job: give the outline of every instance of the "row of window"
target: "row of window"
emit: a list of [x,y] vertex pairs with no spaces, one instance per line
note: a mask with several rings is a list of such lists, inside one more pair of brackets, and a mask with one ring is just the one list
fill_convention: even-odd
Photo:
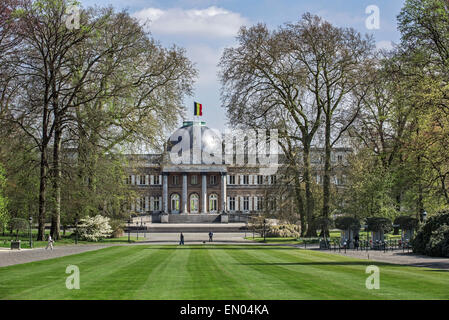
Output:
[[[331,162],[333,162],[337,161],[341,163],[342,161],[343,163],[343,155],[335,155],[333,152],[331,155]],[[325,157],[323,156],[314,156],[316,157],[312,157],[312,163],[324,163],[325,159]]]
[[[228,185],[255,185],[272,184],[276,184],[277,180],[275,175],[268,176],[258,175],[228,175]],[[126,179],[126,184],[137,185],[162,185],[162,175],[129,175]],[[332,177],[334,184],[339,185],[344,185],[346,178],[344,175],[340,177],[336,176]],[[218,180],[217,175],[209,175],[209,185],[216,185]],[[195,185],[199,184],[198,175],[190,175],[190,181],[191,185]],[[176,175],[171,177],[172,185],[180,185],[180,176]],[[323,176],[318,174],[315,175],[316,183],[321,184],[323,181]]]
[[[344,175],[340,177],[338,176],[332,176],[331,178],[331,182],[336,185],[345,185],[346,183],[346,176]],[[315,175],[316,183],[319,184],[323,183],[324,176],[317,174]]]
[[[276,210],[277,206],[276,198],[270,198],[267,202],[263,196],[229,196],[227,199],[227,205],[228,211],[234,212],[237,211],[263,211],[266,205],[271,210]],[[130,207],[131,211],[141,212],[156,211],[162,211],[162,196],[157,197],[141,197],[137,199],[136,204],[132,203]],[[177,214],[180,210],[180,195],[175,193],[170,196],[171,212]],[[190,197],[190,213],[199,213],[199,195],[194,193]],[[208,212],[214,212],[218,211],[218,195],[213,193],[209,195],[209,203]]]
[[260,211],[264,210],[265,206],[271,210],[277,210],[277,202],[275,198],[266,199],[261,196],[229,196],[227,200],[227,207],[230,212],[239,211]]
[[275,175],[266,176],[262,175],[229,175],[228,178],[228,184],[233,185],[249,185],[256,184],[254,185],[271,184],[276,184],[277,180]]
[[135,185],[161,185],[162,183],[162,176],[160,175],[128,175],[125,182],[126,184]]
[[[139,175],[135,176],[130,174],[126,179],[125,183],[132,185],[162,185],[162,175]],[[171,181],[172,185],[180,185],[180,176],[176,175],[173,175]],[[216,175],[210,175],[209,178],[209,185],[216,185],[218,180]],[[199,182],[198,175],[192,175],[190,181],[191,185],[197,185]]]

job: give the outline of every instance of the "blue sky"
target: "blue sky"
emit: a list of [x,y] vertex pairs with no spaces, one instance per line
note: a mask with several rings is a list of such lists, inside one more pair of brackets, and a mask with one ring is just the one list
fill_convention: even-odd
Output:
[[[235,44],[235,37],[241,24],[249,26],[259,22],[264,22],[271,28],[275,28],[286,22],[297,22],[303,13],[308,12],[319,15],[335,25],[342,27],[352,27],[362,33],[373,34],[378,47],[385,48],[391,47],[391,42],[399,42],[400,35],[397,29],[396,17],[404,3],[404,0],[267,0],[173,0],[169,1],[153,0],[107,0],[101,1],[81,0],[82,6],[111,5],[118,9],[126,9],[133,15],[143,20],[151,19],[150,28],[152,36],[166,46],[174,44],[186,48],[188,57],[195,63],[199,73],[199,78],[195,86],[194,97],[185,97],[186,118],[193,119],[193,100],[203,104],[203,119],[209,126],[220,130],[224,130],[227,120],[220,102],[220,85],[217,78],[217,64],[224,48]],[[379,29],[371,30],[366,29],[365,21],[369,15],[364,12],[369,5],[374,5],[379,8],[380,22]]]

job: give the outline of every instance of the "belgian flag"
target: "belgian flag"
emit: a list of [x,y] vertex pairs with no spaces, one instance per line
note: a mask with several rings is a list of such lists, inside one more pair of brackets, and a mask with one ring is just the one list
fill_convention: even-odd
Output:
[[194,103],[194,115],[197,116],[202,116],[202,104],[195,102]]

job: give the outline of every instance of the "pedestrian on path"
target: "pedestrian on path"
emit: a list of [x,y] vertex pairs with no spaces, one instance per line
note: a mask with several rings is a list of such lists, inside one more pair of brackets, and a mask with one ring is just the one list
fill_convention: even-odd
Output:
[[53,250],[53,240],[50,234],[48,237],[48,242],[46,248],[45,247],[46,251],[50,246],[51,250]]
[[209,233],[209,242],[213,242],[213,234],[211,230]]
[[182,232],[181,231],[180,238],[180,243],[178,244],[183,245],[184,245],[184,236]]

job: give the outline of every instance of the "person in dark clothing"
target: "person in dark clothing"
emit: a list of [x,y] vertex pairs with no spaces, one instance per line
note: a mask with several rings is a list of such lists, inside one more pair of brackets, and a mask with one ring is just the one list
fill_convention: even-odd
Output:
[[209,235],[209,242],[213,242],[213,234],[210,230]]
[[184,236],[182,232],[180,235],[180,243],[178,244],[183,245],[184,245]]
[[357,233],[354,237],[354,248],[358,250],[359,244],[359,236]]

